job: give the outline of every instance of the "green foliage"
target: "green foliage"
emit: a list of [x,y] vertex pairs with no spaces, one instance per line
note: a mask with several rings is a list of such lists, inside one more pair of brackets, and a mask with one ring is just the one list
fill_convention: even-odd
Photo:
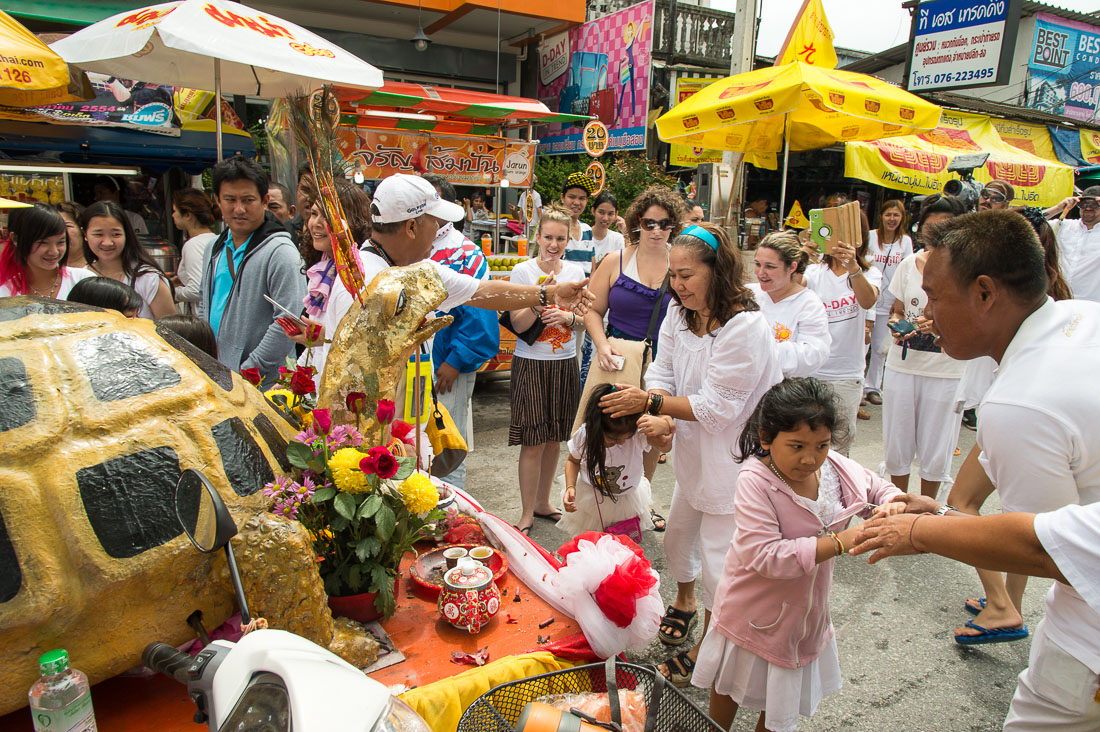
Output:
[[[662,167],[641,153],[611,153],[599,158],[605,167],[607,178],[607,188],[614,194],[619,203],[621,216],[632,201],[648,186],[660,184],[674,187],[676,179],[664,173]],[[567,156],[558,155],[552,156],[543,155],[536,158],[535,172],[538,178],[536,189],[541,195],[544,204],[559,201],[561,194],[561,188],[570,173],[584,171],[593,159],[587,155]],[[591,206],[581,219],[592,224]]]

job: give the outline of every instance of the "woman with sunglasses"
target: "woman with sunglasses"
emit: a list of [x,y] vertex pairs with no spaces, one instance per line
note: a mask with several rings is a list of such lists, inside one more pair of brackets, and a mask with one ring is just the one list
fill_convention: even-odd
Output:
[[[585,317],[585,325],[597,356],[592,366],[607,372],[619,370],[616,359],[622,356],[609,342],[610,337],[642,342],[650,335],[653,343],[650,359],[656,355],[660,327],[672,296],[667,291],[661,292],[669,270],[669,240],[673,233],[679,230],[684,211],[681,198],[665,186],[653,186],[646,189],[632,202],[627,211],[626,226],[630,241],[628,246],[606,256],[597,268],[589,286],[595,300]],[[660,455],[655,451],[648,451],[644,458],[645,478],[651,480]],[[651,519],[656,530],[663,531],[666,523],[664,518],[651,509]],[[587,402],[582,398],[578,414],[578,427]],[[643,377],[646,363],[640,365]],[[654,322],[653,317],[655,307],[658,311]]]
[[[664,546],[668,567],[677,583],[676,599],[662,618],[658,638],[667,645],[684,646],[698,617],[694,580],[701,578],[705,630],[734,529],[734,491],[740,466],[736,459],[735,435],[739,435],[763,394],[783,378],[771,328],[744,282],[741,256],[721,227],[706,223],[688,227],[676,237],[669,254],[669,286],[674,300],[660,329],[660,349],[646,376],[647,392],[633,385],[617,384],[615,391],[600,400],[600,406],[613,417],[641,413],[672,416],[676,426],[672,454],[676,480]],[[669,659],[661,670],[678,687],[688,685],[698,652],[698,645]]]

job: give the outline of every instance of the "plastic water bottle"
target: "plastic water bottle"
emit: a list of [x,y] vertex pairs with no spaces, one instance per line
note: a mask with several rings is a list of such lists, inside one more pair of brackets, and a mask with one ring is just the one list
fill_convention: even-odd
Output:
[[88,679],[84,673],[70,667],[66,650],[57,649],[44,654],[39,658],[40,676],[28,693],[35,732],[97,732]]

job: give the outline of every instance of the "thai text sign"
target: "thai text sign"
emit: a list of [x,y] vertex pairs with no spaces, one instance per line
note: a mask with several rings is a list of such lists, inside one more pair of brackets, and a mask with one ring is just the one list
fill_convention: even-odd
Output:
[[1008,83],[1022,0],[934,0],[919,5],[914,15],[907,89],[913,91],[968,88]]
[[530,187],[536,144],[523,141],[495,138],[452,136],[404,131],[398,132],[386,130],[339,128],[338,136],[343,154],[352,159],[367,179],[380,179],[396,173],[417,174],[437,174],[454,184],[471,185],[495,185],[505,178],[513,186]]
[[1098,118],[1097,110],[1100,102],[1100,28],[1038,12],[1036,16],[1034,39],[1028,62],[1028,86],[1026,106],[1078,120],[1091,121]]

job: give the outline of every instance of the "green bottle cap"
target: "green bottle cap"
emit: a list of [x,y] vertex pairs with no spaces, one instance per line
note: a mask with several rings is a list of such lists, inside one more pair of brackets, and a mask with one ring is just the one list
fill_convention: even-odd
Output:
[[40,656],[39,663],[40,673],[43,675],[53,675],[61,673],[67,670],[70,666],[68,656],[66,651],[62,649],[54,649]]

